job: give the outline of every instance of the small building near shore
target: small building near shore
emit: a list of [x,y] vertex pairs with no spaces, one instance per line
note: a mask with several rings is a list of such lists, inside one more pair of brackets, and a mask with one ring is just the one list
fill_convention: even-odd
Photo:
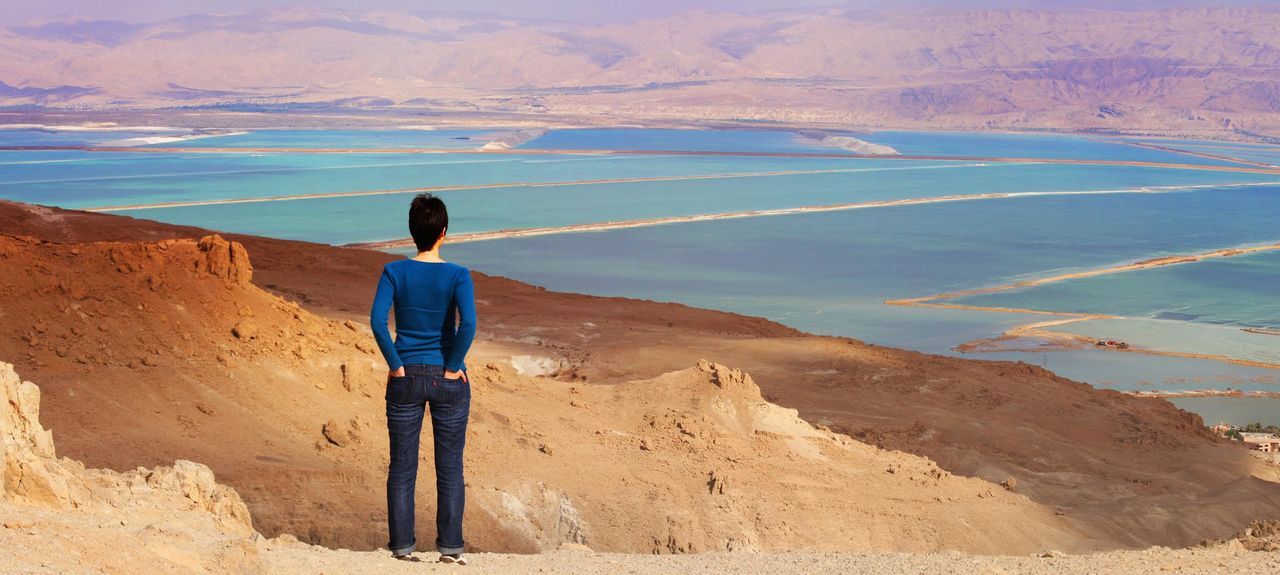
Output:
[[1240,432],[1242,442],[1249,448],[1267,453],[1280,453],[1280,436],[1270,433]]

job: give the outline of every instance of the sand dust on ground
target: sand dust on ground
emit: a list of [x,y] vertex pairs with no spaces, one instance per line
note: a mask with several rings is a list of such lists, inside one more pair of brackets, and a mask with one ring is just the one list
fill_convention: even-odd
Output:
[[[385,551],[363,552],[327,549],[302,543],[289,534],[269,540],[252,529],[248,511],[235,491],[218,484],[208,467],[183,460],[169,467],[119,472],[86,469],[74,460],[56,457],[51,434],[39,424],[40,395],[38,386],[20,379],[9,364],[0,364],[0,515],[0,547],[6,552],[0,573],[48,574],[170,572],[197,573],[442,573],[464,568],[437,564],[437,553],[416,553],[422,564],[393,560]],[[1256,524],[1232,540],[1197,549],[1171,550],[1161,548],[1090,555],[1068,555],[1052,550],[1018,556],[968,555],[954,552],[920,554],[783,552],[779,553],[727,552],[675,555],[597,553],[583,544],[562,544],[560,550],[534,555],[472,553],[467,573],[664,574],[857,572],[890,574],[931,572],[1000,573],[1268,573],[1280,568],[1280,554],[1249,551],[1280,548],[1280,523]],[[722,412],[734,425],[771,428],[773,433],[796,433],[807,440],[831,440],[779,408],[730,399]],[[750,391],[748,378],[721,366],[699,365],[716,387]]]

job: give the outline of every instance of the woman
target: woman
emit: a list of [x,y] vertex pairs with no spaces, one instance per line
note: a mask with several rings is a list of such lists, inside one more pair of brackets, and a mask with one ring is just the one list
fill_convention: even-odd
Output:
[[[370,317],[373,333],[390,369],[385,397],[390,443],[390,461],[387,484],[390,542],[388,547],[396,558],[409,560],[416,547],[414,499],[421,430],[426,406],[430,409],[437,483],[437,544],[441,562],[464,564],[462,526],[464,506],[463,454],[471,394],[464,359],[474,337],[476,326],[473,285],[467,268],[443,261],[438,253],[448,228],[448,215],[444,201],[425,193],[413,199],[409,212],[409,228],[419,253],[415,257],[386,264],[379,282]],[[388,326],[388,314],[393,305],[395,310],[396,336],[393,342]]]

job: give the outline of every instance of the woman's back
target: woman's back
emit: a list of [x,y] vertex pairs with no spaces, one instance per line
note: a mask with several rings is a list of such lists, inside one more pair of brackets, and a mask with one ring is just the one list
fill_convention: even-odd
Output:
[[[463,360],[474,336],[475,324],[474,295],[469,271],[463,266],[447,262],[407,259],[386,264],[380,281],[371,316],[375,336],[392,370],[406,364],[442,365],[451,372],[463,369]],[[395,310],[396,336],[392,344],[389,331],[378,327],[387,325],[387,317],[392,306]]]

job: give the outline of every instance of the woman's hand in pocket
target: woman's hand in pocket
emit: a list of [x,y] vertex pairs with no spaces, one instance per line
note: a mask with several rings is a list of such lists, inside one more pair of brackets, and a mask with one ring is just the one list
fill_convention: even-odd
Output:
[[466,381],[466,375],[464,371],[451,371],[446,369],[444,372],[444,378],[451,380],[460,380]]
[[401,378],[406,376],[405,368],[402,366],[394,370],[389,371],[388,378]]

